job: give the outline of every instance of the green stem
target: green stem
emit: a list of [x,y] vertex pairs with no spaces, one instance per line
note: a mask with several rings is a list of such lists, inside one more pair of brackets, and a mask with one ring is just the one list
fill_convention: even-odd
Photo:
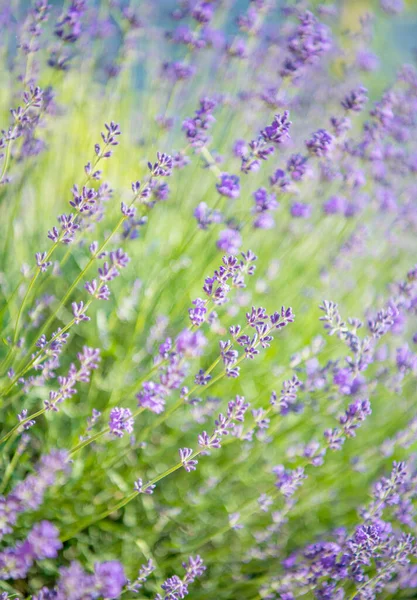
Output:
[[[70,531],[70,533],[61,537],[61,541],[63,542],[67,541],[86,528],[95,523],[108,517],[113,513],[127,505],[128,503],[139,495],[139,492],[135,491],[128,495],[128,496],[112,507],[85,521]],[[168,469],[148,482],[143,488],[143,492],[144,492],[159,481],[168,476],[182,467],[184,463],[180,462]],[[190,460],[199,455],[201,451],[196,451],[187,459]]]
[[4,177],[6,173],[10,160],[11,150],[12,144],[12,140],[9,140],[9,142],[7,145],[6,151],[4,159],[2,171],[0,177],[0,183],[3,182]]
[[[1,396],[7,396],[10,391],[14,386],[17,381],[26,373],[45,352],[56,339],[64,333],[70,329],[75,322],[75,318],[73,318],[64,328],[57,332],[41,350],[41,351],[32,358],[29,363],[18,372],[13,378],[9,386],[5,390],[1,392]],[[92,302],[92,299],[85,304],[84,311],[86,311]]]
[[206,147],[205,145],[201,150],[201,154],[203,155],[207,162],[210,170],[212,170],[216,177],[220,177],[222,173],[221,171],[218,167],[216,163],[214,158],[210,152]]
[[18,462],[20,457],[24,451],[25,443],[23,447],[19,444],[17,447],[12,459],[6,469],[3,480],[0,487],[0,496],[6,488],[11,477]]
[[43,408],[29,416],[21,421],[6,434],[0,439],[0,444],[4,443],[6,441],[14,434],[26,423],[32,419],[34,419],[40,416],[46,412],[46,408]]

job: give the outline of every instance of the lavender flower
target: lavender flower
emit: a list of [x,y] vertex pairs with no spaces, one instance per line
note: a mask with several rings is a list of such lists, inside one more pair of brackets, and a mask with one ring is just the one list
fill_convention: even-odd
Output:
[[109,425],[110,433],[120,438],[123,437],[124,433],[133,433],[134,421],[130,409],[126,408],[122,408],[114,407],[110,412]]
[[36,473],[19,482],[8,496],[0,499],[0,537],[6,534],[11,533],[20,513],[36,510],[42,503],[47,489],[54,484],[58,473],[68,472],[68,457],[66,453],[61,451],[53,451],[48,455],[46,455],[41,458],[36,468]]
[[142,493],[150,495],[154,493],[153,492],[156,486],[152,484],[153,485],[148,485],[145,487],[141,478],[138,478],[135,482],[134,486],[134,490],[139,493]]
[[310,139],[306,141],[306,146],[310,154],[319,157],[324,157],[328,155],[330,151],[332,145],[333,139],[331,135],[327,131],[323,129],[319,129],[312,135]]
[[240,248],[242,244],[242,238],[239,232],[234,229],[228,228],[220,232],[217,244],[218,249],[229,254],[235,255],[239,253]]
[[157,414],[159,414],[164,411],[165,403],[164,396],[167,394],[163,386],[152,381],[148,381],[143,383],[142,389],[137,395],[138,405],[148,409]]
[[300,467],[294,470],[286,469],[283,465],[279,465],[274,467],[273,471],[277,479],[275,484],[278,489],[285,497],[289,497],[293,495],[296,491],[302,484],[302,481],[307,477],[304,473],[304,469]]
[[117,561],[107,561],[109,562],[97,563],[95,564],[94,571],[97,589],[102,596],[110,599],[119,597],[127,580],[125,575],[123,566]]
[[216,184],[216,188],[218,192],[222,195],[230,198],[235,199],[239,197],[240,193],[239,177],[225,173],[224,172],[221,176],[220,182]]
[[289,119],[289,111],[284,111],[283,115],[277,114],[274,118],[272,124],[261,131],[261,135],[266,142],[271,142],[278,145],[283,143],[287,139],[289,138],[289,130],[291,125],[291,121]]
[[342,107],[347,111],[360,112],[363,110],[366,103],[368,99],[367,92],[366,88],[362,87],[358,87],[350,92],[344,99],[341,103]]
[[188,472],[195,470],[197,466],[198,462],[198,461],[192,458],[193,454],[193,450],[189,448],[183,448],[179,450],[180,458],[180,459],[185,470]]

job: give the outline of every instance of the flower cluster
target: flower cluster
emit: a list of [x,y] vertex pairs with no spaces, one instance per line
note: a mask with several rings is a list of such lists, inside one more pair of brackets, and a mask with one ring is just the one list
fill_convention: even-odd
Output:
[[[214,0],[174,0],[150,3],[121,0],[33,0],[21,3],[3,1],[0,11],[1,114],[0,143],[0,400],[0,581],[0,600],[97,600],[139,596],[165,600],[195,597],[340,600],[390,600],[415,597],[417,497],[415,390],[417,367],[417,267],[409,263],[416,250],[417,70],[411,63],[401,67],[403,10],[411,25],[417,8],[401,0],[363,3],[251,0],[245,4]],[[391,65],[387,70],[374,52],[382,34]],[[87,147],[92,153],[77,176],[77,162]],[[97,139],[102,115],[109,116]]]
[[46,492],[54,484],[59,473],[67,473],[69,468],[67,452],[55,450],[42,457],[36,467],[34,474],[28,476],[23,480],[17,484],[9,495],[0,499],[0,535],[1,537],[12,532],[17,520],[19,514],[37,510],[42,503]]
[[100,350],[84,346],[82,352],[78,353],[77,357],[79,362],[79,369],[73,364],[71,364],[67,375],[58,377],[58,382],[60,386],[58,390],[49,392],[49,399],[44,401],[46,411],[53,411],[58,412],[59,408],[58,405],[67,399],[71,398],[76,392],[76,385],[81,382],[88,383],[90,380],[91,372],[97,368],[100,360]]
[[197,149],[207,145],[210,140],[207,131],[213,126],[215,119],[212,113],[217,104],[216,101],[207,97],[205,97],[200,100],[200,107],[197,109],[193,118],[189,118],[183,121],[182,128],[185,133],[187,141],[191,146]]
[[276,146],[283,144],[285,140],[289,138],[289,132],[291,124],[288,110],[281,114],[276,114],[272,123],[261,131],[257,139],[253,140],[249,143],[249,151],[240,150],[241,162],[241,171],[245,173],[255,172],[259,169],[261,162],[267,160],[274,151]]

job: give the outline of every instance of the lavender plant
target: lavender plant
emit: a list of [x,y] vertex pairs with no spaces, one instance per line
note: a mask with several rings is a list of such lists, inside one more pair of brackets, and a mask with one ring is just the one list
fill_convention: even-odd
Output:
[[417,496],[415,395],[417,368],[417,268],[416,264],[417,72],[414,55],[398,41],[407,28],[417,31],[417,11],[412,1],[393,0],[277,3],[272,0],[170,0],[166,2],[0,0],[1,51],[0,134],[0,598],[45,600],[142,599],[177,600],[181,598],[362,600],[414,598],[417,594],[416,525]]

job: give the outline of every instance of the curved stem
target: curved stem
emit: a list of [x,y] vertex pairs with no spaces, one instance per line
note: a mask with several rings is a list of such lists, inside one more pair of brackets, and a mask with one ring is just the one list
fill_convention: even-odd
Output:
[[[2,397],[7,396],[16,383],[36,362],[57,338],[70,329],[75,322],[75,318],[73,318],[64,328],[56,332],[55,334],[39,352],[34,356],[31,359],[13,378],[9,386],[3,391],[1,393]],[[93,300],[91,299],[86,303],[84,307],[85,312],[91,304]]]
[[214,158],[205,145],[201,149],[201,153],[207,161],[209,169],[212,170],[216,177],[220,177],[222,173],[220,169],[218,168]]
[[0,439],[0,444],[1,444],[8,440],[13,434],[17,433],[20,428],[26,423],[32,419],[36,419],[35,418],[40,416],[46,412],[46,408],[43,408],[24,419],[18,423],[6,434]]
[[[130,501],[139,495],[138,491],[133,492],[114,506],[85,521],[72,530],[69,534],[61,537],[61,541],[64,542],[72,538],[78,533],[93,524],[108,517],[113,513],[127,505]],[[159,481],[168,476],[182,467],[184,463],[180,462],[168,469],[148,482],[143,488],[143,493],[149,488]],[[197,451],[191,455],[188,460],[189,460],[199,455],[201,451]]]
[[12,141],[13,140],[9,140],[9,142],[7,145],[6,151],[4,159],[2,171],[0,175],[0,184],[3,182],[10,160]]

